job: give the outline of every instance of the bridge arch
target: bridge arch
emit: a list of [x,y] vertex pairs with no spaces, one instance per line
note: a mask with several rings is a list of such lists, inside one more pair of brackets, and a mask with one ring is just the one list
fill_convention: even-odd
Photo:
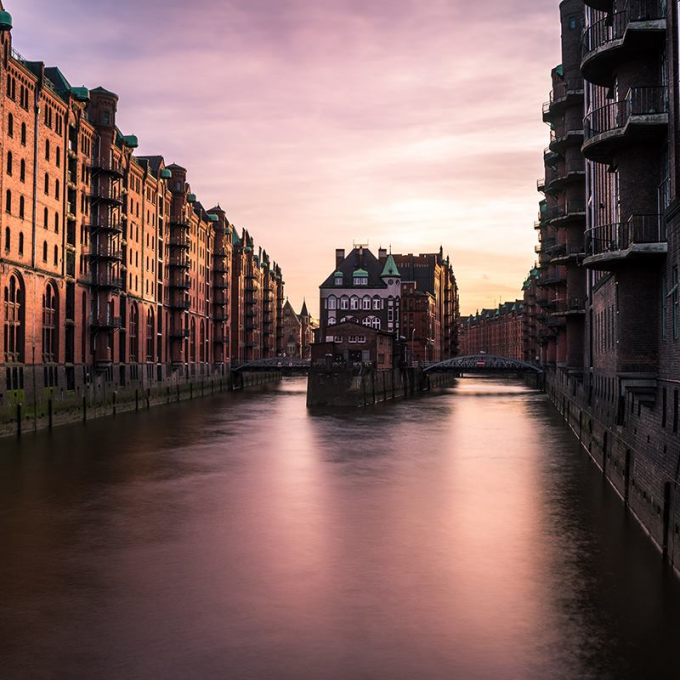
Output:
[[538,366],[527,362],[495,355],[483,354],[476,354],[452,358],[429,366],[424,369],[424,373],[453,371],[476,372],[528,372],[543,373],[542,369]]

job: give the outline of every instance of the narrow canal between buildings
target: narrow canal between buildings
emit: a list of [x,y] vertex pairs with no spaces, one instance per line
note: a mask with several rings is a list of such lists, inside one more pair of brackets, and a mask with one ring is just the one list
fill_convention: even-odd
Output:
[[518,381],[472,378],[440,394],[353,412],[310,414],[305,410],[305,379],[293,379],[244,394],[219,396],[0,442],[0,677],[4,679],[358,680],[615,680],[680,678],[680,581],[667,572],[658,554],[544,398]]

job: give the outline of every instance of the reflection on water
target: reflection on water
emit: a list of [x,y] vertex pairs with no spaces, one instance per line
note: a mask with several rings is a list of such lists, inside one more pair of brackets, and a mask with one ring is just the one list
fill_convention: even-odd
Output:
[[2,678],[191,679],[431,679],[490,680],[679,678],[674,652],[680,633],[680,587],[542,396],[517,382],[472,378],[442,394],[352,412],[307,414],[304,380],[294,379],[248,394],[222,396],[0,443],[0,653]]

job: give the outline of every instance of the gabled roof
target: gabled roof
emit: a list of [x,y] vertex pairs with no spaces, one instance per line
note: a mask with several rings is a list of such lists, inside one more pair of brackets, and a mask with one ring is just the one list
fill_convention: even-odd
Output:
[[303,305],[300,314],[301,317],[308,317],[310,316],[306,305],[306,300],[303,300]]
[[381,276],[383,267],[381,263],[368,248],[352,248],[352,250],[338,266],[330,276],[321,284],[320,288],[336,288],[335,281],[336,275],[342,274],[343,278],[343,287],[348,288],[354,287],[353,279],[355,272],[364,272],[368,277],[368,282],[366,286],[357,286],[357,288],[366,289],[387,287]]
[[394,259],[391,253],[390,253],[385,263],[382,273],[381,277],[391,277],[389,276],[399,277],[400,275],[398,268]]
[[136,157],[138,161],[146,161],[148,164],[153,174],[157,177],[160,170],[160,166],[163,164],[164,160],[163,156],[156,155],[154,156],[138,156]]
[[118,95],[115,93],[104,88],[100,86],[99,87],[92,89],[91,92],[108,95],[114,97],[118,100]]

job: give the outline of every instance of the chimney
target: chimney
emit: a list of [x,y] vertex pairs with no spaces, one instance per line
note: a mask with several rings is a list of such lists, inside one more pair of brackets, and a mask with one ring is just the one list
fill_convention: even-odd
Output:
[[378,259],[382,261],[383,260],[387,258],[387,249],[383,248],[379,248]]
[[343,249],[336,249],[336,270],[340,265],[345,258],[345,250]]

